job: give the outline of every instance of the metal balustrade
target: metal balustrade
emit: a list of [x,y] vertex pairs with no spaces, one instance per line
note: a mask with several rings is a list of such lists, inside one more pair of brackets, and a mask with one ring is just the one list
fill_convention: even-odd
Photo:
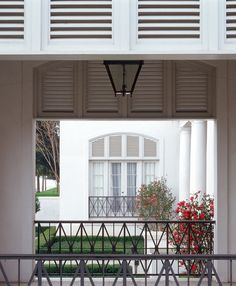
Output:
[[105,217],[135,217],[137,216],[136,207],[136,196],[103,196],[105,197],[99,196],[89,196],[89,216],[90,218]]
[[[214,221],[144,221],[135,221],[110,221],[106,222],[100,221],[35,221],[36,231],[36,254],[87,254],[89,260],[91,254],[103,254],[144,255],[179,254],[213,254]],[[179,272],[188,268],[183,262],[178,266],[176,271]],[[202,270],[204,265],[198,264],[194,266],[199,274]]]
[[[233,270],[235,266],[236,255],[123,255],[100,254],[98,255],[58,255],[0,255],[0,274],[5,285],[10,286],[16,284],[11,282],[12,273],[17,277],[14,281],[18,283],[18,286],[23,279],[29,285],[82,285],[151,285],[223,285],[223,278],[218,269],[215,262],[219,265],[224,266],[229,265],[229,276],[227,285],[233,285]],[[191,268],[194,261],[202,264],[202,270],[200,274],[196,275],[191,275]],[[175,268],[179,260],[183,261],[187,266],[186,271],[181,274],[175,272]],[[116,271],[112,273],[106,273],[107,266],[115,263],[117,266]],[[52,276],[50,272],[50,265],[56,265],[58,271],[56,275]],[[94,273],[91,265],[99,265],[99,273]],[[66,267],[71,267],[70,275],[65,276],[64,271]],[[138,264],[140,268],[139,272],[133,270],[133,266]],[[25,277],[26,268],[29,274]],[[57,279],[52,279],[57,276]]]

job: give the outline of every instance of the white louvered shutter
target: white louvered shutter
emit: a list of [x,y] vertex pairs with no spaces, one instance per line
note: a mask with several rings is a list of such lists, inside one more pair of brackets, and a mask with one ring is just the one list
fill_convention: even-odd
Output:
[[39,78],[38,101],[40,102],[39,107],[38,114],[53,115],[60,114],[73,115],[75,110],[75,98],[74,67],[74,63],[64,63],[66,64],[52,66],[47,69],[43,70],[39,73]]
[[212,77],[212,72],[209,70],[197,65],[186,63],[177,62],[175,66],[175,110],[176,114],[182,114],[187,113],[190,117],[192,112],[200,114],[209,114],[212,107],[211,105],[212,101],[213,86]]
[[9,39],[14,40],[24,39],[24,0],[1,0],[0,3],[0,41]]
[[150,139],[144,138],[144,157],[156,157],[157,155],[157,143],[154,141]]
[[153,0],[138,0],[138,39],[200,39],[200,0],[171,0],[167,1]]
[[139,157],[139,137],[137,136],[127,136],[127,156],[130,157]]
[[109,156],[112,157],[121,157],[122,155],[122,137],[120,136],[110,136],[109,139]]
[[55,0],[50,0],[50,39],[63,39],[67,40],[78,39],[112,39],[112,0],[73,0],[69,1]]
[[102,139],[97,139],[96,141],[92,142],[92,157],[104,157],[104,138],[100,138]]
[[236,0],[227,0],[225,1],[226,9],[226,39],[231,40],[229,39],[233,40],[236,39]]
[[113,115],[117,114],[118,115],[120,111],[119,102],[119,97],[115,97],[112,87],[103,62],[99,61],[89,61],[87,64],[86,75],[87,73],[87,91],[86,98],[85,115],[88,116],[109,117],[109,114]]
[[143,65],[135,87],[135,89],[132,98],[129,98],[129,116],[132,117],[139,116],[144,114],[148,117],[153,115],[158,116],[158,114],[162,114],[164,111],[164,65],[163,61],[145,61]]

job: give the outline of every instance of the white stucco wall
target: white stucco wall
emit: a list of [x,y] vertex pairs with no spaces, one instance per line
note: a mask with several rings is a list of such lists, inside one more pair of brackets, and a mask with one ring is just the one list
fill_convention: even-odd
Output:
[[39,197],[40,207],[40,211],[36,213],[35,218],[37,220],[59,220],[60,218],[59,211],[60,213],[60,198],[58,197]]
[[179,139],[179,123],[175,121],[91,121],[61,121],[60,142],[61,153],[60,157],[61,175],[61,186],[60,190],[61,194],[60,219],[88,219],[89,162],[89,141],[96,137],[113,133],[135,133],[152,137],[160,141],[160,175],[166,177],[168,185],[172,190],[178,200],[178,183]]

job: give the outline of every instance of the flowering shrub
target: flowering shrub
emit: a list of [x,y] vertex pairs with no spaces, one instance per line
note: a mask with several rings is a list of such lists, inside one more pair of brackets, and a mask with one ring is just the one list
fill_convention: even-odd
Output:
[[171,218],[173,214],[173,204],[175,200],[171,192],[166,183],[166,179],[162,178],[161,180],[156,180],[147,185],[142,185],[138,191],[137,200],[137,212],[139,217],[145,220],[167,220]]
[[[196,221],[208,220],[212,220],[214,216],[214,199],[207,195],[206,194],[200,195],[200,192],[196,192],[188,201],[183,201],[179,202],[176,209],[176,213],[180,220],[190,220],[194,221],[191,225],[184,222],[179,224],[174,227],[172,234],[172,243],[176,248],[178,253],[185,254],[211,254],[213,246],[212,244],[213,238],[213,229],[210,223],[199,223]],[[202,262],[191,261],[190,266],[190,273],[195,274],[200,272],[202,268]],[[183,261],[180,261],[180,265],[183,266]]]
[[214,199],[209,196],[211,195],[204,194],[200,197],[200,192],[196,193],[190,197],[189,201],[183,201],[179,202],[176,209],[176,213],[177,213],[180,220],[211,220],[214,216]]

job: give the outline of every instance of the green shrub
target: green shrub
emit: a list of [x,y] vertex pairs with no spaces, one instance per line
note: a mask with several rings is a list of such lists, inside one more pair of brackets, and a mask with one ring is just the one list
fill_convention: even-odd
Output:
[[145,220],[168,220],[172,218],[173,214],[173,207],[175,200],[171,192],[166,183],[166,179],[162,178],[162,179],[158,181],[154,181],[147,185],[142,185],[138,191],[137,200],[137,212],[139,217]]
[[[86,264],[86,266],[90,274],[94,276],[102,276],[103,272],[106,276],[112,276],[116,275],[119,271],[121,266],[118,264],[105,264],[103,268],[102,266],[102,262],[101,264],[93,263],[95,264]],[[66,262],[68,263],[66,264],[62,264],[61,272],[64,277],[69,277],[74,276],[78,266],[75,264]],[[59,276],[60,272],[60,269],[59,264],[53,263],[45,263],[44,266],[50,276]],[[128,265],[127,273],[132,273],[132,266]],[[79,276],[80,275],[80,271],[79,270],[78,275]]]
[[[112,254],[112,253],[121,254],[125,253],[127,254],[131,254],[135,252],[139,254],[144,254],[144,238],[141,236],[135,236],[123,238],[123,237],[118,238],[114,236],[109,237],[99,237],[93,236],[95,237],[90,236],[86,237],[86,236],[82,237],[78,237],[70,236],[66,237],[62,236],[61,239],[59,237],[51,235],[50,243],[49,245],[45,243],[45,239],[41,242],[40,240],[40,253],[53,253],[55,254],[60,253],[67,254],[72,253],[77,254],[84,253],[82,254],[90,253],[94,253],[99,254],[103,253]],[[136,246],[136,250],[133,249],[135,244]],[[48,247],[48,246],[50,246],[50,252]]]

